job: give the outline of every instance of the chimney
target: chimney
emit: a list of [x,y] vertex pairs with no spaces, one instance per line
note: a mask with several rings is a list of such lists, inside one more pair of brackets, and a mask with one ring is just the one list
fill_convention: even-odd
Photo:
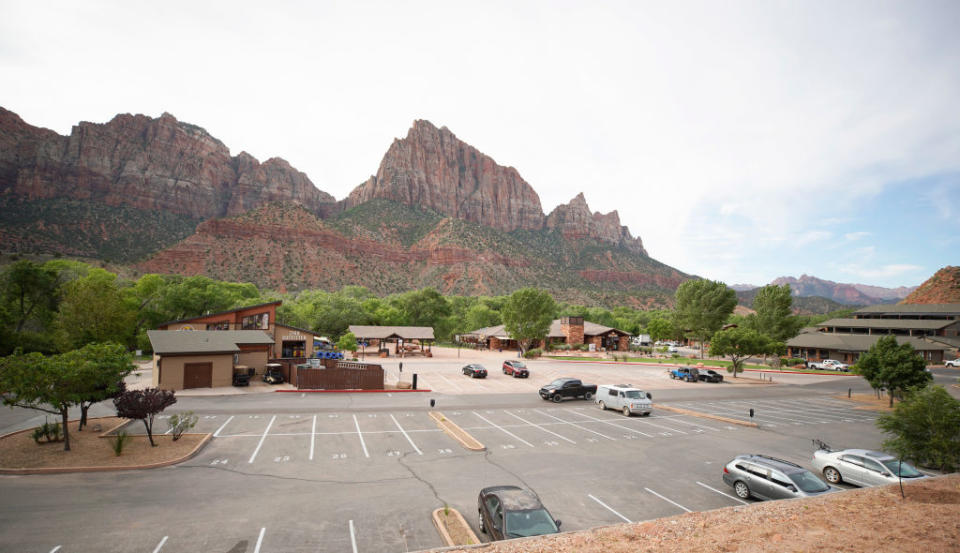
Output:
[[579,345],[584,343],[584,321],[582,317],[563,317],[560,319],[561,327],[561,331],[566,338],[566,343],[570,345]]

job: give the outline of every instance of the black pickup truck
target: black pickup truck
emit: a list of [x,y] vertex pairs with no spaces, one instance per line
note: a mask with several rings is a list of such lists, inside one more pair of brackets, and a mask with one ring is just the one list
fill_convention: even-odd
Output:
[[560,378],[543,387],[539,391],[540,397],[545,400],[550,400],[559,403],[565,398],[576,398],[581,397],[586,400],[591,399],[596,393],[597,389],[596,385],[583,384],[580,379],[568,378]]

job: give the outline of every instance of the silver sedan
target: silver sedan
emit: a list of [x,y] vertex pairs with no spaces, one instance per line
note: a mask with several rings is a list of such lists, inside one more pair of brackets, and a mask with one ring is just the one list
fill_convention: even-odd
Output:
[[825,479],[832,484],[843,482],[860,486],[873,486],[896,483],[901,476],[904,480],[911,479],[925,478],[926,476],[911,465],[883,452],[859,449],[850,449],[838,451],[830,451],[821,449],[814,452],[812,464],[815,469],[823,474]]

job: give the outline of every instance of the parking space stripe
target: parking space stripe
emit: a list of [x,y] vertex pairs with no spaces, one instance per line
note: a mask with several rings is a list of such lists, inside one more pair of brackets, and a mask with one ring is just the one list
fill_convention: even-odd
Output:
[[[712,404],[703,404],[691,403],[689,404],[681,404],[680,406],[693,410],[703,412],[710,414],[719,415],[736,418],[742,420],[752,422],[759,421],[768,423],[772,428],[778,424],[784,424],[783,422],[770,420],[763,416],[756,416],[752,419],[747,415],[738,410],[727,409],[715,407],[706,408],[705,405],[714,405]],[[792,421],[796,424],[804,424],[797,421]]]
[[56,553],[60,550],[62,546],[60,545],[58,545],[51,550],[50,553]]
[[369,459],[369,454],[361,431],[359,425],[356,415],[354,413],[353,417],[357,431],[365,456]]
[[765,403],[757,402],[760,405],[766,406],[769,408],[779,408],[786,413],[798,413],[802,415],[820,417],[825,419],[830,422],[865,420],[873,420],[873,418],[866,418],[859,414],[854,413],[848,410],[844,411],[837,410],[833,408],[822,406],[815,406],[811,408],[800,407],[788,402]]
[[519,437],[502,427],[494,423],[488,419],[484,417],[475,411],[473,411],[474,414],[492,426],[511,436],[517,440],[531,447],[535,447],[534,445]]
[[419,455],[422,455],[422,452],[416,445],[394,416],[393,414],[390,414],[390,417],[393,421],[397,427],[415,450]]
[[355,534],[354,524],[352,518],[349,522],[349,526],[351,541],[352,549],[353,553],[357,553],[357,548]]
[[247,464],[252,464],[264,442],[269,430],[276,418],[275,414],[271,419],[262,436],[256,448],[250,458]]
[[685,420],[681,418],[688,415],[673,415],[671,416],[658,416],[655,418],[662,418],[669,419],[671,423],[676,422],[681,423],[698,428],[700,428],[717,431],[721,429],[707,425],[697,423],[693,423]]
[[233,420],[234,416],[230,416],[215,432],[212,437],[220,437],[220,432]]
[[786,402],[771,402],[753,401],[751,402],[736,402],[742,405],[756,405],[780,414],[794,416],[820,423],[827,422],[834,422],[842,417],[832,412],[814,411],[799,408]]
[[153,551],[153,553],[158,553],[166,542],[168,538],[168,536],[164,536],[162,539]]
[[652,490],[648,488],[644,488],[645,490],[658,497],[678,507],[687,512],[692,512],[691,510],[667,498]]
[[312,461],[314,457],[315,445],[316,430],[317,416],[314,414],[312,422],[311,439],[310,443],[309,460]]
[[[791,415],[799,418],[793,418],[774,415],[764,413],[764,417],[794,422],[796,423],[815,424],[827,421],[813,419],[796,415]],[[753,404],[746,402],[726,402],[725,404],[744,405],[746,409]],[[733,411],[731,412],[740,413],[737,411]],[[773,412],[781,412],[775,410]]]
[[813,401],[796,406],[797,402],[790,400],[779,402],[779,403],[788,405],[790,409],[822,414],[826,413],[827,415],[844,420],[849,419],[872,420],[876,418],[865,413],[853,411],[851,408],[843,408],[820,404]]
[[645,418],[629,418],[629,420],[640,423],[652,425],[652,426],[664,429],[671,432],[675,432],[679,434],[687,434],[687,432],[669,427],[659,424],[651,422]]
[[575,445],[576,442],[568,438],[556,433],[537,424],[526,420],[510,412],[505,410],[504,412],[528,424],[555,436]]
[[541,410],[537,410],[536,412],[559,421],[592,433],[602,437],[609,440],[614,441],[614,439],[601,433],[579,425],[574,422],[564,420],[544,412]]
[[615,510],[596,497],[590,494],[587,496],[623,520],[627,523],[632,523],[632,521]]
[[600,422],[614,426],[632,432],[638,433],[644,436],[653,438],[654,436],[645,433],[641,431],[624,426],[617,423],[612,420],[606,420],[598,418],[578,412],[579,415],[587,418],[596,422]]
[[261,528],[255,547],[254,552],[255,553],[259,553],[261,547],[265,532],[265,527]]
[[726,493],[701,482],[697,481],[696,483],[701,486],[717,493],[725,496],[741,503],[745,505],[749,504],[749,503],[735,496]]

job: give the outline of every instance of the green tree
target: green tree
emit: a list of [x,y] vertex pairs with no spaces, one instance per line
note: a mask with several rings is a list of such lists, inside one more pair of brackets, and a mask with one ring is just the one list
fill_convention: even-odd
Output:
[[757,313],[747,318],[747,325],[774,340],[783,342],[795,336],[800,328],[800,320],[792,314],[792,297],[790,285],[785,284],[781,286],[773,285],[765,286],[758,291],[753,303],[753,308]]
[[48,321],[56,309],[58,296],[57,291],[60,283],[56,272],[44,266],[28,260],[21,260],[9,266],[0,277],[0,284],[7,313],[11,316],[14,332],[21,333],[29,321],[34,320],[41,322],[36,330],[44,330]]
[[348,351],[355,352],[357,349],[357,338],[353,332],[348,332],[341,336],[336,345],[339,350],[344,351]]
[[889,404],[892,408],[894,395],[902,395],[905,390],[914,387],[925,387],[932,379],[932,375],[926,371],[926,364],[909,343],[899,344],[895,336],[887,335],[879,339],[866,353],[862,354],[853,368],[854,372],[864,377],[875,390],[887,388],[890,397]]
[[682,329],[700,342],[700,353],[703,358],[704,343],[707,339],[720,329],[733,310],[737,303],[736,293],[722,282],[700,279],[684,281],[678,288],[675,295],[676,324]]
[[551,295],[545,291],[534,288],[525,288],[513,292],[504,304],[501,313],[507,333],[520,344],[521,352],[525,352],[533,340],[544,340],[548,332],[556,311],[556,305]]
[[260,294],[255,285],[248,283],[237,283],[217,281],[204,276],[195,276],[191,277],[173,277],[163,290],[159,308],[168,321],[228,310],[234,307],[253,304],[260,300]]
[[897,404],[893,413],[881,416],[877,422],[877,426],[892,437],[882,443],[884,448],[896,453],[901,458],[915,462],[921,465],[935,467],[944,472],[950,472],[960,467],[960,401],[954,399],[942,386],[933,386],[912,390],[903,401]]
[[424,326],[435,327],[441,319],[449,315],[451,309],[447,300],[437,290],[428,287],[421,290],[408,292],[400,296],[401,309],[409,326]]
[[92,269],[88,275],[65,285],[57,320],[58,333],[62,344],[62,350],[66,351],[91,343],[101,343],[112,342],[130,344],[135,314],[121,293],[117,281],[116,275],[102,269]]
[[48,357],[36,352],[25,354],[17,351],[13,355],[0,359],[0,394],[5,405],[31,409],[59,416],[61,420],[64,438],[64,451],[70,451],[69,430],[69,408],[81,402],[84,396],[83,368],[62,355],[56,355]]
[[502,324],[502,319],[500,313],[491,309],[488,305],[481,303],[477,303],[468,310],[466,314],[466,322],[465,326],[468,331],[476,330],[480,328],[495,326]]
[[646,329],[652,341],[660,341],[672,337],[674,334],[674,326],[668,319],[661,317],[656,317],[658,318],[651,319],[647,325]]
[[123,379],[133,371],[132,357],[127,348],[119,344],[89,344],[80,349],[71,351],[62,355],[63,361],[72,366],[77,375],[79,402],[81,414],[78,430],[82,430],[87,423],[88,410],[93,404],[110,399],[125,390]]
[[732,370],[734,378],[741,369],[744,360],[754,355],[774,354],[782,343],[774,342],[768,337],[754,330],[740,327],[731,328],[717,331],[710,340],[710,354],[717,356],[730,356],[732,363]]

